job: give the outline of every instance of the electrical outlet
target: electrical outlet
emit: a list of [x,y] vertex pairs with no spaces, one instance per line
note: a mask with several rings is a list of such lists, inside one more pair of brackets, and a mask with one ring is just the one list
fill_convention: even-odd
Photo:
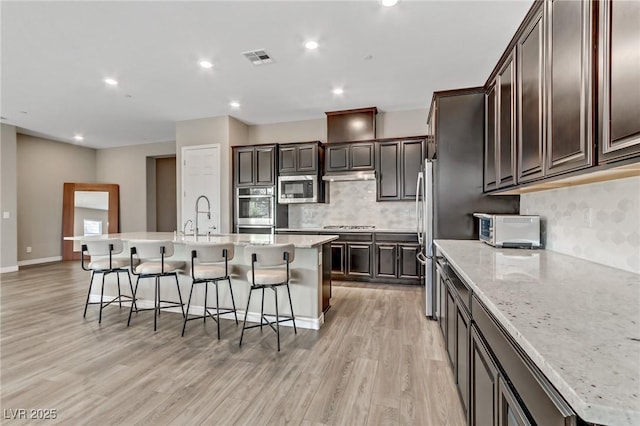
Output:
[[3,219],[10,219],[10,212],[8,211],[3,211]]
[[26,253],[32,253],[32,248],[31,246],[27,246],[26,249]]

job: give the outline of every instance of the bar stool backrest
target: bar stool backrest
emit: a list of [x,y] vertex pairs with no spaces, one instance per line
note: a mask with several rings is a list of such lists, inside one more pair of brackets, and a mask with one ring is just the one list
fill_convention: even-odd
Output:
[[147,260],[152,259],[160,259],[162,256],[161,248],[164,247],[164,258],[173,256],[174,252],[174,246],[173,242],[168,240],[148,241],[149,240],[139,241],[132,240],[130,243],[130,248],[135,248],[136,254],[138,258]]
[[218,244],[191,244],[187,245],[188,254],[196,251],[198,263],[210,263],[223,262],[225,261],[224,250],[226,250],[227,256],[227,260],[232,260],[234,256],[234,245],[231,243],[220,243]]
[[113,245],[113,250],[111,250],[111,254],[118,254],[122,253],[123,249],[123,243],[121,239],[112,239],[90,240],[82,240],[81,244],[87,246],[87,251],[90,256],[108,256],[110,253],[110,245]]
[[255,254],[256,266],[261,267],[267,267],[285,265],[287,262],[283,253],[288,253],[288,257],[289,263],[293,262],[295,258],[295,246],[292,244],[276,244],[274,245],[250,245],[245,247],[244,255],[245,261],[249,264],[253,264],[253,254]]

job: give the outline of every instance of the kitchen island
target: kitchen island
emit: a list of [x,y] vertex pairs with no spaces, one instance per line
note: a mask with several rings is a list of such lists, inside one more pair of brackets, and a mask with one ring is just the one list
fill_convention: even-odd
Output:
[[[293,244],[296,248],[295,259],[291,266],[291,296],[297,327],[319,329],[324,321],[324,312],[329,308],[331,288],[330,273],[330,243],[339,237],[332,235],[275,235],[253,234],[219,234],[207,236],[176,236],[172,233],[152,232],[135,232],[103,235],[94,237],[65,237],[65,240],[77,241],[92,238],[97,239],[118,238],[124,241],[124,250],[120,257],[129,257],[128,242],[136,240],[165,240],[174,242],[175,252],[173,259],[186,261],[184,273],[179,275],[180,288],[185,302],[191,285],[190,270],[190,254],[186,249],[187,244],[233,243],[235,247],[235,256],[230,262],[230,275],[239,316],[244,314],[250,286],[245,276],[251,267],[244,259],[244,248],[248,245]],[[154,295],[152,280],[142,280],[137,293],[138,303],[141,307],[152,307]],[[260,314],[260,298],[255,297],[251,302],[247,316],[248,321],[259,322]],[[167,283],[163,287],[163,300],[178,300],[175,285],[167,278]],[[194,291],[190,312],[201,315],[204,295]],[[109,275],[106,280],[105,295],[116,296],[115,276]],[[220,286],[220,306],[231,306],[231,298],[225,286]],[[265,292],[265,315],[271,315],[274,305],[272,292]],[[99,301],[100,291],[97,278],[91,291],[91,301]],[[180,312],[180,308],[169,308],[175,312]],[[227,314],[222,317],[233,318],[233,314]]]
[[[470,417],[483,415],[481,406],[473,406],[478,394],[495,392],[497,404],[511,408],[518,402],[505,403],[500,389],[511,389],[525,405],[523,412],[532,415],[538,424],[552,424],[535,418],[536,412],[544,416],[557,406],[565,417],[571,418],[574,411],[585,422],[607,425],[640,425],[640,275],[559,253],[543,250],[497,249],[477,241],[436,240],[440,276],[449,275],[452,284],[439,282],[438,288],[445,290],[445,307],[440,303],[439,320],[454,321],[445,334],[456,334],[456,319],[450,320],[443,311],[458,312],[458,348],[463,347],[466,338],[460,332],[465,310],[471,319],[467,339],[470,348],[469,369],[469,388],[459,390],[462,394],[468,391]],[[553,405],[541,398],[542,392],[532,393],[537,384],[542,384],[547,395],[561,395]],[[482,383],[477,380],[494,375],[495,380]],[[458,355],[459,365],[465,366],[463,357]],[[498,367],[491,372],[492,362]],[[569,411],[561,410],[568,403]]]

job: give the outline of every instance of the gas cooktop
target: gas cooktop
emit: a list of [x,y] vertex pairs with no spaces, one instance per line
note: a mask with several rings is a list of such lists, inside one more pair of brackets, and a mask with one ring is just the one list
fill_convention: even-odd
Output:
[[329,229],[334,230],[332,229],[343,230],[374,230],[376,226],[360,225],[326,225],[322,227],[324,228],[322,229]]

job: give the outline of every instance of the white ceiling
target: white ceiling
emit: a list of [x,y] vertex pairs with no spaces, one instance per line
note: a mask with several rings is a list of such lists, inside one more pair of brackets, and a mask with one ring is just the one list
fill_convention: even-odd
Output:
[[[248,124],[258,124],[324,118],[326,111],[375,106],[382,112],[427,108],[433,91],[483,85],[533,1],[402,1],[392,8],[382,7],[378,1],[236,1],[34,2],[1,1],[1,122],[17,126],[21,132],[72,143],[74,133],[85,136],[82,145],[98,148],[175,140],[175,121],[230,115]],[[264,48],[274,57],[274,64],[253,66],[240,52]],[[307,51],[302,44],[311,37],[321,44],[316,51]],[[198,61],[204,58],[214,62],[213,70],[200,69]],[[116,87],[108,87],[102,80],[111,76],[121,83]],[[343,96],[332,95],[331,90],[338,86],[345,87]],[[229,101],[241,102],[240,109],[231,109]]]

